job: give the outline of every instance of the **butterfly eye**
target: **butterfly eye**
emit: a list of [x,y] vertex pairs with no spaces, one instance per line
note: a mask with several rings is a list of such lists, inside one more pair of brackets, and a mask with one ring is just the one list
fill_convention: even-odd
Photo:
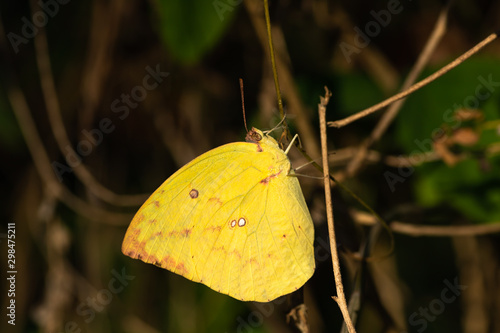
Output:
[[194,199],[198,197],[199,193],[196,189],[192,189],[189,194],[192,199]]
[[246,141],[248,142],[252,142],[256,143],[261,141],[262,140],[262,136],[261,134],[257,132],[255,128],[253,128],[247,133],[246,137]]

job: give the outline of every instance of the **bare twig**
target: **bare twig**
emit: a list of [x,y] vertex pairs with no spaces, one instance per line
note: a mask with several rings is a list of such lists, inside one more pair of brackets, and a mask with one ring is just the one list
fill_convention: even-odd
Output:
[[[424,236],[443,237],[468,236],[473,236],[500,233],[500,221],[494,222],[489,222],[478,225],[452,225],[442,226],[417,224],[399,221],[393,221],[389,223],[391,231],[416,237]],[[351,214],[356,222],[361,225],[371,226],[378,223],[377,219],[372,215],[362,211],[352,209]]]
[[[123,214],[110,212],[100,208],[88,204],[75,196],[60,183],[56,179],[52,169],[49,158],[36,129],[34,121],[31,116],[27,102],[22,92],[16,84],[17,80],[11,68],[7,65],[2,69],[6,79],[5,85],[7,97],[19,124],[20,129],[30,153],[33,159],[34,165],[47,190],[52,195],[82,216],[94,221],[101,221],[108,224],[117,225],[124,225],[131,218],[130,214]],[[3,31],[3,25],[0,17],[0,49],[4,49],[6,44],[5,35]],[[3,61],[4,65],[11,62]],[[4,55],[8,54],[5,51]]]
[[469,58],[498,37],[498,33],[492,33],[482,41],[466,52],[450,63],[431,75],[415,84],[405,91],[395,95],[392,97],[375,105],[346,118],[332,122],[328,122],[328,126],[339,128],[347,125],[355,121],[379,110],[390,104],[407,96],[438,78],[457,66]]
[[124,225],[131,218],[130,214],[123,214],[110,212],[88,204],[76,196],[60,183],[56,179],[52,169],[49,158],[45,149],[42,144],[33,120],[29,112],[29,109],[23,94],[19,89],[11,88],[7,88],[7,95],[15,114],[38,173],[52,195],[82,216],[94,221],[98,221],[114,225]]
[[468,237],[456,237],[452,239],[453,248],[456,254],[455,259],[458,271],[460,284],[467,286],[467,292],[463,293],[461,322],[464,333],[485,333],[491,331],[493,315],[489,311],[492,305],[489,298],[491,291],[497,288],[496,283],[490,284],[495,278],[489,280],[488,275],[497,275],[498,269],[496,255],[489,242],[485,241],[473,236]]
[[[34,39],[36,51],[36,58],[40,74],[41,86],[45,101],[50,123],[57,143],[63,155],[67,150],[71,156],[79,156],[73,149],[64,126],[64,123],[61,116],[60,107],[51,68],[46,36],[45,29],[40,28],[39,32]],[[82,162],[72,168],[76,175],[94,195],[100,199],[116,206],[136,206],[143,202],[147,197],[145,194],[133,195],[119,195],[111,191],[96,180],[88,169],[84,166]]]
[[[449,1],[445,7],[441,11],[434,28],[426,44],[417,61],[406,78],[401,88],[401,92],[407,89],[415,82],[429,60],[442,37],[445,33],[446,29],[448,12],[452,1]],[[352,175],[356,173],[362,164],[367,152],[367,150],[374,142],[378,141],[394,119],[403,105],[406,99],[401,99],[391,105],[381,118],[369,137],[361,144],[354,159],[349,164],[346,170],[348,175]]]
[[[388,155],[384,156],[379,152],[375,150],[368,150],[366,154],[365,161],[376,163],[381,162],[388,166],[396,168],[407,167],[415,167],[425,163],[442,160],[442,156],[435,151],[430,151],[417,153],[413,153],[410,155]],[[330,166],[345,166],[353,159],[357,152],[358,148],[356,147],[346,147],[329,154]],[[485,148],[484,156],[489,157],[495,156],[500,154],[500,144],[491,144]],[[463,152],[454,156],[461,159],[472,158],[476,158],[472,152]],[[300,167],[295,169],[297,170],[301,168]]]
[[307,307],[302,303],[290,310],[290,312],[286,315],[286,319],[287,323],[293,322],[295,328],[301,332],[299,333],[308,333],[310,332],[309,327],[307,321]]
[[326,92],[324,97],[320,97],[321,101],[318,105],[318,109],[320,121],[321,142],[323,173],[324,177],[325,197],[330,244],[333,268],[337,293],[337,296],[332,297],[338,304],[344,318],[347,327],[350,333],[356,332],[351,320],[344,292],[337,250],[332,203],[329,171],[326,126],[326,106],[328,103],[332,93],[325,87]]
[[439,226],[419,225],[396,221],[390,223],[391,229],[395,232],[416,237],[424,236],[443,237],[469,236],[478,235],[483,235],[496,233],[500,233],[500,222],[477,225],[461,225]]
[[[484,235],[489,234],[500,233],[500,221],[496,222],[490,222],[478,225],[454,225],[442,226],[417,224],[399,221],[393,221],[389,223],[391,231],[416,237],[424,236],[443,237],[468,236]],[[372,215],[362,211],[354,210],[350,212],[357,224],[370,226],[378,223],[377,219]]]
[[81,94],[82,100],[79,110],[80,123],[84,126],[90,125],[101,100],[105,86],[107,77],[111,69],[113,61],[113,49],[115,48],[116,40],[124,10],[126,8],[124,0],[112,0],[103,2],[99,1],[92,4],[91,23],[89,26],[89,32],[88,51],[86,56],[84,68],[82,72]]

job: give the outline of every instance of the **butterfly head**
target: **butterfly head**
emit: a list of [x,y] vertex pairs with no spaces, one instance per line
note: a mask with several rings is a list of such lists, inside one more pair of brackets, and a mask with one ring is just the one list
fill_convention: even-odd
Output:
[[261,146],[261,145],[266,146],[264,145],[270,146],[274,148],[279,148],[278,144],[275,139],[268,135],[267,132],[265,133],[260,130],[255,128],[256,127],[252,127],[252,129],[247,133],[246,138],[245,138],[247,142],[255,143]]
[[247,133],[246,138],[245,138],[247,142],[259,143],[262,140],[263,136],[263,132],[259,130],[254,127],[252,127],[252,129]]

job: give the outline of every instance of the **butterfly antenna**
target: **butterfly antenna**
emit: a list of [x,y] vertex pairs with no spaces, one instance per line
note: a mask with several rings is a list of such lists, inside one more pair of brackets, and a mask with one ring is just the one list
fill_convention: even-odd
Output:
[[246,120],[246,115],[244,101],[244,90],[243,79],[241,78],[239,78],[240,89],[242,105],[243,116],[245,128],[247,133],[248,133],[248,130]]

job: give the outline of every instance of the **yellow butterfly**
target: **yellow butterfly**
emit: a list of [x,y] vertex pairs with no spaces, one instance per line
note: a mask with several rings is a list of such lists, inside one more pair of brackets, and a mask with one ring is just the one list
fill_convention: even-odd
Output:
[[274,139],[254,127],[246,136],[247,141],[227,144],[204,153],[180,169],[163,183],[149,198],[137,212],[126,233],[121,250],[126,255],[162,267],[196,282],[200,282],[217,291],[240,300],[265,302],[297,290],[312,276],[315,268],[313,243],[314,237],[313,223],[297,179],[287,156]]

